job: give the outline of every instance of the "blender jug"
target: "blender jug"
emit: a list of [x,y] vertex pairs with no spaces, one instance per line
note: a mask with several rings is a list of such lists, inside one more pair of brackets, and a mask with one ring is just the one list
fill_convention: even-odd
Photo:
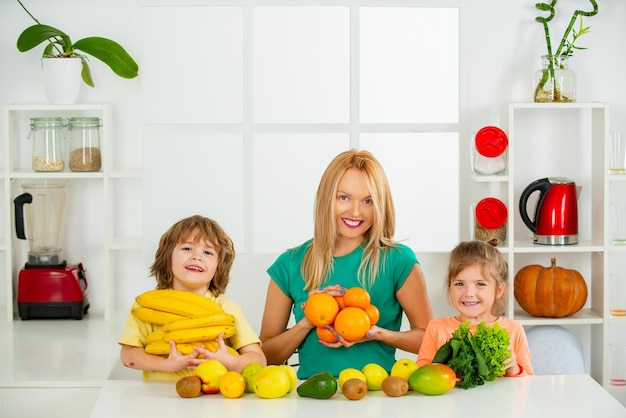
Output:
[[[60,262],[59,255],[61,250],[59,246],[64,212],[66,195],[65,182],[54,182],[44,181],[38,182],[26,183],[22,185],[24,193],[14,198],[15,210],[15,220],[16,234],[19,239],[29,240],[29,249],[27,267],[31,268],[61,266],[65,263]],[[28,232],[28,237],[25,232],[25,228]]]

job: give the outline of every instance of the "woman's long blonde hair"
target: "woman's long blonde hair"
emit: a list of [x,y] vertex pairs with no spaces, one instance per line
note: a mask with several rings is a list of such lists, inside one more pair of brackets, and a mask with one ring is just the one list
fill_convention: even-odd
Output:
[[338,229],[336,223],[335,203],[339,182],[346,171],[351,168],[360,169],[366,176],[366,182],[373,202],[374,212],[373,224],[366,233],[364,239],[364,254],[359,269],[358,278],[364,288],[369,288],[375,281],[380,268],[384,250],[394,245],[393,237],[395,230],[395,210],[391,193],[386,174],[380,162],[368,151],[351,149],[336,156],[327,167],[322,176],[316,195],[314,213],[314,234],[313,239],[304,257],[302,267],[302,273],[305,283],[305,289],[310,290],[321,286],[332,271],[334,266],[333,252],[338,235]]

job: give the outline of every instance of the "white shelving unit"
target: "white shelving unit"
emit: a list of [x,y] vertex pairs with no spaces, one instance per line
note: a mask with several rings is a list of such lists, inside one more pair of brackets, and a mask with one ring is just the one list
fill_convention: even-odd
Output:
[[[610,311],[608,300],[609,257],[613,252],[609,235],[609,187],[607,139],[609,123],[608,106],[603,103],[508,103],[503,111],[509,143],[507,172],[501,175],[489,176],[472,175],[483,195],[477,196],[476,201],[488,196],[497,197],[508,207],[507,237],[499,248],[506,255],[509,265],[510,284],[508,298],[507,315],[527,326],[554,324],[566,326],[584,337],[589,355],[589,370],[592,377],[610,391],[617,390],[609,385],[609,372],[608,355]],[[522,221],[518,211],[521,192],[533,181],[547,177],[563,177],[572,179],[581,188],[578,201],[579,244],[570,245],[542,245],[533,243],[533,234]],[[589,294],[586,305],[574,315],[563,318],[534,317],[523,311],[515,299],[513,282],[516,273],[525,265],[536,264],[549,267],[551,258],[556,258],[558,266],[579,271],[586,280]]]
[[[103,215],[101,252],[103,271],[98,273],[104,280],[104,316],[107,321],[111,318],[113,307],[114,281],[112,275],[114,251],[136,250],[141,248],[141,238],[114,236],[114,190],[116,181],[142,178],[142,169],[116,169],[113,164],[112,123],[112,110],[109,104],[54,105],[40,104],[13,104],[3,106],[2,156],[2,168],[0,175],[4,206],[0,212],[3,220],[0,230],[0,252],[4,252],[4,275],[0,277],[0,282],[4,283],[7,310],[6,316],[9,321],[15,319],[17,302],[16,300],[17,276],[25,260],[23,252],[14,233],[13,200],[21,191],[19,185],[25,180],[57,179],[70,182],[77,181],[100,182],[102,191],[101,202]],[[101,140],[102,169],[98,172],[71,172],[67,167],[62,172],[34,172],[31,167],[32,147],[31,141],[26,141],[30,127],[30,117],[52,117],[55,116],[66,118],[78,116],[100,117],[102,121]],[[68,194],[68,200],[81,198]],[[99,224],[92,227],[99,228]]]

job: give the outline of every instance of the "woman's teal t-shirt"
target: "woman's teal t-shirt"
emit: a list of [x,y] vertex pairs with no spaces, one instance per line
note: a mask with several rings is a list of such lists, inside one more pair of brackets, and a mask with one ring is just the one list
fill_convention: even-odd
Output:
[[[337,376],[341,370],[352,367],[360,370],[367,363],[377,363],[389,372],[395,360],[395,348],[378,341],[370,341],[356,344],[351,347],[328,348],[319,343],[314,328],[298,348],[299,366],[297,372],[299,379],[305,379],[317,373],[325,371]],[[404,311],[396,298],[396,292],[401,288],[414,265],[418,262],[414,252],[402,243],[395,246],[388,248],[385,256],[381,261],[381,269],[372,288],[367,289],[371,297],[371,302],[380,310],[380,318],[376,326],[399,332]],[[308,292],[304,288],[304,280],[301,273],[301,266],[304,255],[311,241],[283,253],[267,271],[285,295],[294,301],[293,312],[296,323],[305,316],[301,306],[308,298]],[[363,286],[359,283],[357,274],[363,253],[363,246],[346,255],[334,258],[334,270],[323,286],[338,284],[346,288]]]

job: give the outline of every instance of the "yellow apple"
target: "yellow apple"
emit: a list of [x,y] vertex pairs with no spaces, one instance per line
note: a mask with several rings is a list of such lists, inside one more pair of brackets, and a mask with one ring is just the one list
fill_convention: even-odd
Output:
[[219,393],[219,386],[221,377],[225,375],[229,370],[220,362],[214,359],[209,359],[199,364],[194,370],[192,374],[201,378],[202,384],[202,392],[208,394],[214,394]]
[[362,371],[355,368],[346,368],[339,373],[338,378],[338,386],[340,390],[345,382],[351,378],[357,378],[365,382],[367,382],[366,376]]
[[409,376],[415,371],[418,367],[415,361],[408,358],[403,358],[396,361],[392,367],[390,375],[393,376],[401,377],[408,381]]
[[382,383],[385,378],[389,376],[389,374],[383,367],[378,364],[374,363],[369,363],[363,367],[362,371],[366,378],[366,382],[368,389],[374,391],[382,389]]

